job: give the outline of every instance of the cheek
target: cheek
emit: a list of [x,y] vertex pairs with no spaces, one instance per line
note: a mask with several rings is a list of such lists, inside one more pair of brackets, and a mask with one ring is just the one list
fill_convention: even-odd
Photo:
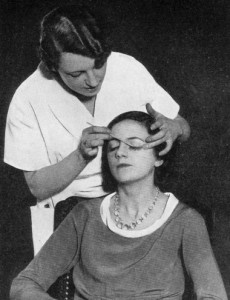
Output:
[[84,87],[83,86],[83,82],[79,79],[76,80],[75,78],[75,80],[71,80],[70,82],[70,86],[76,89]]
[[101,68],[103,69],[96,70],[96,77],[101,80],[103,80],[106,72],[106,67]]
[[116,167],[117,161],[114,154],[110,153],[112,154],[108,154],[107,157],[108,164],[111,174],[114,175],[116,171]]
[[74,89],[83,87],[83,83],[81,79],[82,78],[71,78],[60,75],[63,81],[69,88]]
[[75,80],[77,79],[69,81],[67,85],[69,85],[67,86],[73,90],[73,91],[81,93],[84,89],[84,81],[80,79]]
[[114,166],[115,156],[110,153],[108,155],[107,153],[107,158],[108,164],[110,168]]
[[154,166],[155,160],[154,156],[153,156],[152,152],[146,152],[149,150],[145,150],[137,155],[134,155],[133,158],[135,162],[141,169],[146,168],[152,168]]

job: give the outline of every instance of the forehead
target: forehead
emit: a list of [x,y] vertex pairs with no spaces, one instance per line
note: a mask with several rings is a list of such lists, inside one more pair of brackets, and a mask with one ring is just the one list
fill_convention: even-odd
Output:
[[62,52],[60,56],[59,67],[60,70],[71,73],[71,72],[82,71],[86,71],[90,69],[94,68],[95,63],[95,59],[87,57],[77,54],[70,53],[66,52]]
[[118,137],[123,138],[138,137],[143,139],[149,136],[149,134],[145,126],[138,122],[133,120],[124,120],[114,125],[111,130],[113,134],[117,136]]

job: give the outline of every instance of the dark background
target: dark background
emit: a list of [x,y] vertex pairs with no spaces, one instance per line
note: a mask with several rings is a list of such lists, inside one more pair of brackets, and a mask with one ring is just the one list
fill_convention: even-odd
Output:
[[[213,247],[229,296],[230,296],[230,188],[229,180],[230,176],[230,104],[229,64],[230,46],[229,34],[230,30],[230,13],[229,0],[180,0],[122,0],[112,1],[86,0],[93,8],[99,8],[107,15],[111,30],[111,36],[114,43],[114,50],[130,54],[143,63],[158,81],[173,97],[181,106],[180,114],[189,121],[192,131],[190,140],[182,145],[177,156],[173,177],[167,185],[167,189],[174,192],[179,198],[199,210],[206,219]],[[30,1],[22,0],[12,1],[1,0],[0,9],[0,147],[1,154],[0,189],[0,300],[8,299],[7,293],[11,278],[32,258],[31,245],[26,242],[26,237],[30,235],[30,223],[29,206],[35,202],[25,184],[21,171],[13,169],[2,162],[4,145],[4,131],[6,115],[12,95],[21,82],[33,72],[39,61],[36,54],[39,36],[39,23],[43,15],[57,5],[64,3],[72,3],[76,1]]]

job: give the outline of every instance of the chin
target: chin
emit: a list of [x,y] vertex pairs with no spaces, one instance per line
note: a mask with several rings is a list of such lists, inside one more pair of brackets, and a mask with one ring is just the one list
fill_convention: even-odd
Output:
[[146,181],[147,177],[146,174],[135,174],[134,172],[130,172],[130,171],[128,172],[124,172],[117,174],[114,177],[118,183],[119,184],[123,185],[125,184],[129,185],[128,184],[138,183],[142,182],[142,183]]
[[87,97],[89,97],[96,96],[100,90],[101,86],[100,86],[98,87],[97,88],[97,89],[90,91],[86,91],[84,90],[82,94],[83,95]]
[[132,183],[138,181],[138,178],[134,177],[135,176],[130,176],[130,172],[129,174],[125,174],[121,175],[115,177],[116,181],[120,184],[127,184]]
[[98,94],[99,90],[98,90],[96,91],[95,91],[91,93],[86,93],[85,96],[90,97],[96,96]]

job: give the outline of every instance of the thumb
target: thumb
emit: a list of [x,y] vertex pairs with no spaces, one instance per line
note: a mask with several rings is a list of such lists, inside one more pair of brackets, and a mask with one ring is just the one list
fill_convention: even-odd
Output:
[[146,109],[149,115],[154,118],[158,118],[156,117],[160,114],[158,112],[153,109],[150,103],[147,103],[146,105]]

